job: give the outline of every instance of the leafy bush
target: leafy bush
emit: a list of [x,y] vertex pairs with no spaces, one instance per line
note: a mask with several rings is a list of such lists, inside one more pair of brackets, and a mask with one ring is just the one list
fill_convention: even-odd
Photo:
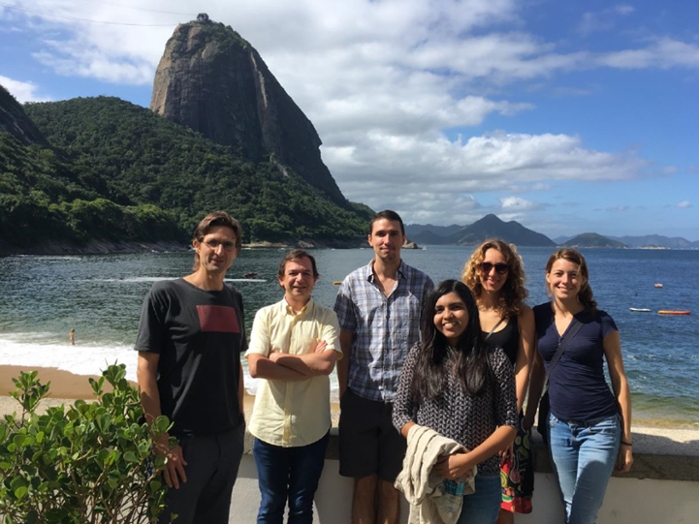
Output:
[[[22,373],[18,379],[13,379],[17,389],[11,394],[22,406],[21,416],[7,415],[0,427],[0,521],[4,524],[27,523],[106,524],[141,524],[155,521],[164,508],[164,496],[167,488],[160,473],[164,468],[165,457],[152,455],[152,442],[165,434],[170,425],[167,417],[160,417],[149,427],[143,422],[138,393],[125,379],[124,364],[109,366],[98,380],[88,379],[97,399],[93,402],[77,401],[71,406],[50,407],[44,414],[37,414],[38,402],[47,395],[50,383],[43,385],[37,378],[37,372]],[[105,380],[113,387],[111,392],[103,391]]]

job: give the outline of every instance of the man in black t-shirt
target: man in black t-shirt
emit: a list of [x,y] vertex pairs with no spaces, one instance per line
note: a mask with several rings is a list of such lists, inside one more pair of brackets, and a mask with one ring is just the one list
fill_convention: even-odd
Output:
[[224,277],[240,250],[242,231],[239,223],[225,212],[214,212],[204,217],[195,231],[193,241],[195,260],[192,274],[177,280],[155,283],[144,301],[135,348],[138,352],[138,382],[146,421],[151,424],[160,414],[168,416],[173,423],[171,434],[179,439],[179,445],[169,450],[168,435],[154,444],[154,451],[167,457],[164,479],[170,488],[166,496],[166,507],[160,522],[170,522],[172,514],[177,514],[177,524],[227,524],[233,487],[242,455],[245,426],[243,407],[243,380],[240,356],[247,348],[245,333],[242,298],[236,290],[224,284]]

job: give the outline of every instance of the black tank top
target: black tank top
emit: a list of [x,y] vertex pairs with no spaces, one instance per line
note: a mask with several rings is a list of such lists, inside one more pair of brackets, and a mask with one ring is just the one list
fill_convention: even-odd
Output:
[[[511,316],[504,329],[492,333],[486,341],[490,347],[501,347],[514,367],[515,364],[519,347],[519,337],[518,320],[516,316]],[[487,332],[482,332],[483,339],[487,336]]]

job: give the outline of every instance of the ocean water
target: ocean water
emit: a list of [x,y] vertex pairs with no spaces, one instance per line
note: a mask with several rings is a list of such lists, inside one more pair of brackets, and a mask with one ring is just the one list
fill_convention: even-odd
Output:
[[[190,271],[193,256],[188,253],[150,253],[130,255],[44,257],[20,256],[0,259],[0,364],[53,367],[81,374],[97,374],[110,362],[126,363],[129,378],[135,379],[136,355],[133,350],[142,299],[155,281],[181,277]],[[625,364],[631,387],[635,422],[699,429],[699,251],[635,250],[613,250],[597,249],[583,251],[588,261],[594,293],[600,307],[612,315],[620,329]],[[242,250],[229,274],[229,280],[244,296],[246,322],[249,330],[256,309],[281,299],[281,291],[276,281],[276,272],[283,250]],[[314,291],[314,298],[322,304],[331,307],[338,288],[334,283],[356,268],[369,262],[373,253],[368,249],[314,251],[321,277]],[[437,282],[446,278],[457,278],[472,248],[451,246],[429,246],[423,250],[403,250],[403,257],[406,262],[427,272]],[[540,248],[521,248],[527,272],[530,306],[547,300],[544,284],[544,266],[552,250]],[[656,314],[659,309],[691,310],[690,316],[665,316]],[[73,327],[76,331],[76,346],[69,345],[68,332]],[[651,313],[630,313],[629,307],[653,309]],[[246,387],[254,393],[255,381],[246,375]],[[255,279],[244,279],[242,274],[257,271]],[[333,395],[338,392],[333,374]],[[655,288],[654,283],[663,283],[663,288]]]

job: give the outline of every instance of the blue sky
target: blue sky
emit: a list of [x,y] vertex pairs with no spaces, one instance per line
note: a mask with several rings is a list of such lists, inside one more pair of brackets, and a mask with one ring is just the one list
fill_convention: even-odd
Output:
[[200,11],[232,27],[256,47],[276,77],[313,122],[323,142],[322,156],[346,197],[374,207],[396,209],[408,223],[468,224],[491,212],[552,237],[593,231],[609,235],[665,234],[699,241],[699,102],[699,1],[582,2],[497,0],[273,0],[200,1],[182,0],[0,0],[0,82],[22,102],[111,95],[145,106],[149,104],[154,73],[166,42],[177,23],[193,20]]

